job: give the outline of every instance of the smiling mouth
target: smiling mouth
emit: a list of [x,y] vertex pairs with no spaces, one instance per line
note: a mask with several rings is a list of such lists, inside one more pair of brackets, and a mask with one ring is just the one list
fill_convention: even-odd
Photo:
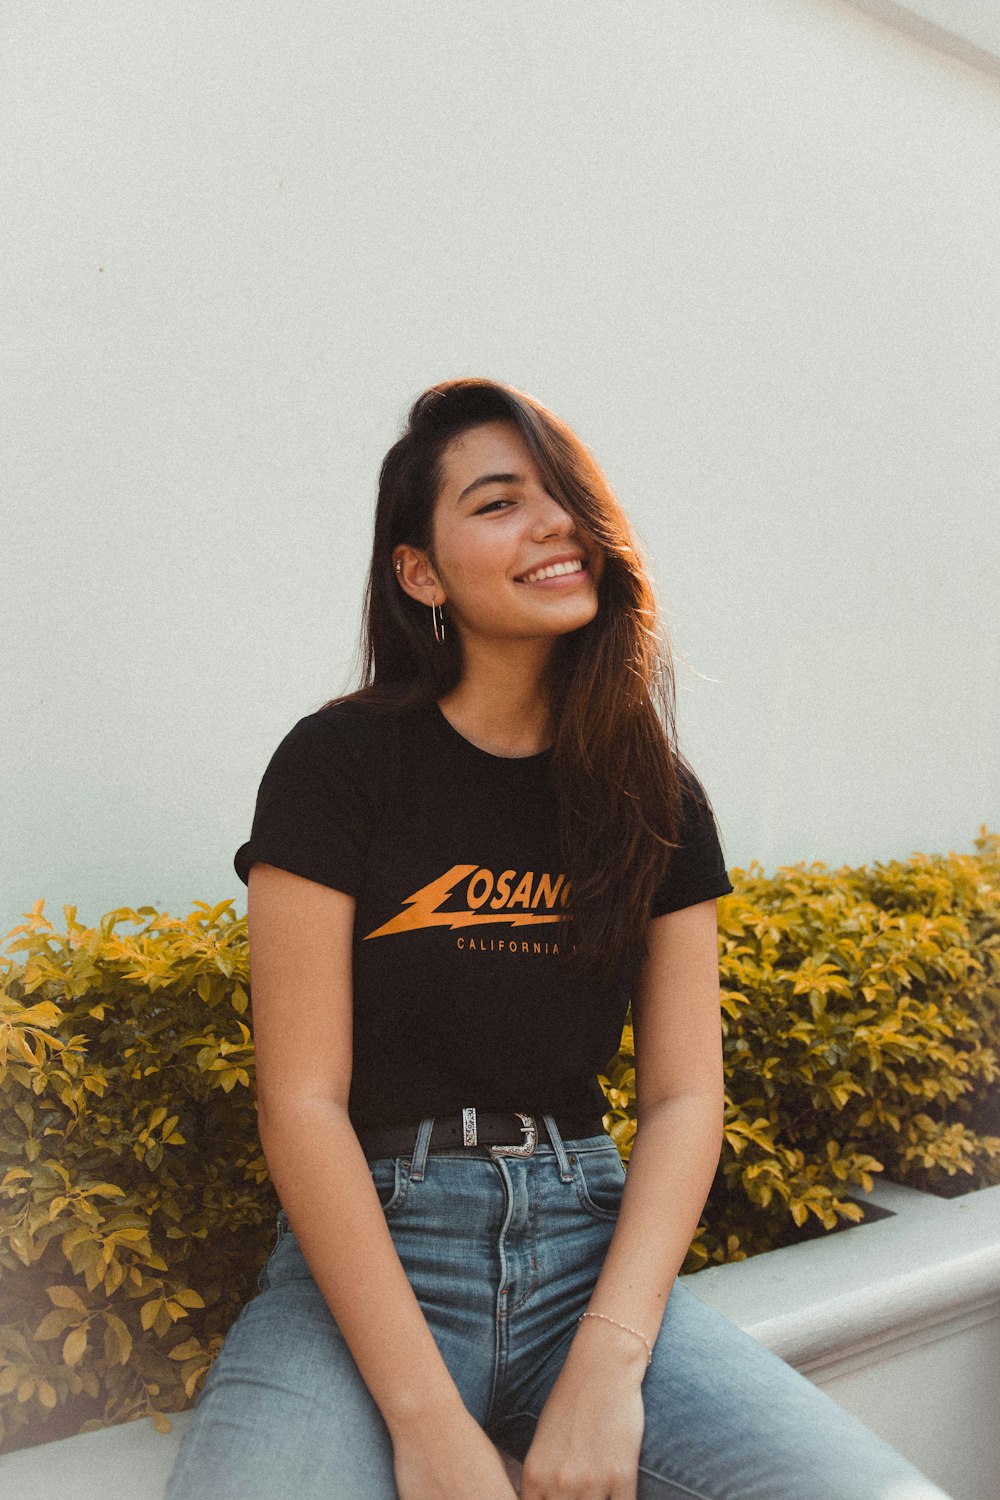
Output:
[[582,560],[577,560],[572,562],[559,563],[537,570],[530,572],[515,579],[516,582],[527,583],[539,582],[561,577],[575,575],[586,571],[586,562]]

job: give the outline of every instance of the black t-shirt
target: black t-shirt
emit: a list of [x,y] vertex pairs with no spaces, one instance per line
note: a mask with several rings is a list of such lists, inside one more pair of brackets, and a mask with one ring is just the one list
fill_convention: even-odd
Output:
[[[235,854],[234,867],[244,884],[258,859],[348,893],[356,899],[353,945],[353,1067],[348,1109],[354,1128],[410,1122],[471,1107],[601,1116],[608,1105],[597,1078],[619,1049],[635,971],[625,968],[615,982],[585,982],[563,974],[557,948],[568,902],[559,856],[557,803],[550,775],[551,749],[523,758],[497,757],[473,745],[451,725],[437,704],[384,712],[356,700],[333,704],[299,719],[277,747],[260,782],[250,839]],[[684,822],[666,876],[651,902],[650,917],[732,892],[714,820],[684,780]]]

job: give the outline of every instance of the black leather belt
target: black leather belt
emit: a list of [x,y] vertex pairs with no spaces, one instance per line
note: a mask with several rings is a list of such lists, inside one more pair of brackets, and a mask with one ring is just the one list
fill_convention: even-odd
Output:
[[[493,1155],[531,1156],[537,1144],[551,1140],[542,1115],[533,1116],[517,1111],[488,1111],[467,1107],[456,1114],[435,1117],[428,1149],[432,1151],[487,1146]],[[414,1153],[420,1121],[411,1124],[383,1127],[361,1127],[356,1132],[367,1160],[380,1157],[408,1155]],[[572,1116],[551,1112],[563,1140],[592,1137],[606,1132],[601,1116]]]

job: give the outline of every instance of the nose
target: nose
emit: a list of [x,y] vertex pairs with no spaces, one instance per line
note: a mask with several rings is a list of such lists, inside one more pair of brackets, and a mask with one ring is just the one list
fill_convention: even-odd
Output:
[[533,536],[540,540],[553,535],[571,534],[575,527],[575,521],[572,515],[553,497],[546,492],[541,495],[538,502],[532,529]]

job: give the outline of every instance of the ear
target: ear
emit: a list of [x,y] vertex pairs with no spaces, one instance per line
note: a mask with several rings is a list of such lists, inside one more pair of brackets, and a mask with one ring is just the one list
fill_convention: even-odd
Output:
[[444,603],[444,596],[435,573],[424,550],[403,543],[393,550],[392,565],[397,580],[406,593],[419,602],[427,605]]

